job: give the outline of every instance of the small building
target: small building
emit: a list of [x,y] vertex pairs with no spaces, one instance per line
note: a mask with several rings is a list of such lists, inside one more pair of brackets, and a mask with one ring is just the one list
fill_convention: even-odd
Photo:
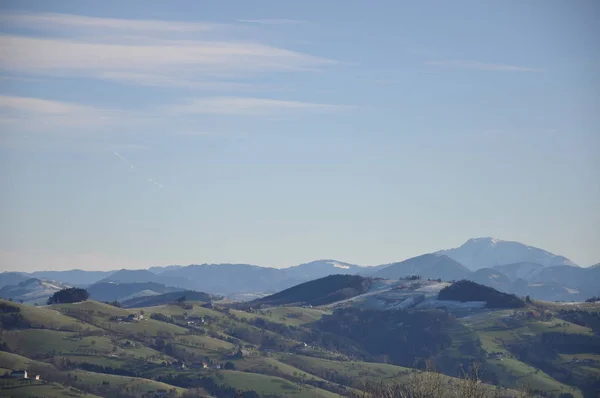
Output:
[[127,320],[130,321],[137,321],[142,320],[144,319],[144,315],[136,313],[137,314],[131,314],[127,316]]
[[171,366],[178,369],[182,369],[186,368],[186,366],[184,362],[180,361],[175,361],[171,363]]
[[28,378],[28,374],[26,370],[16,370],[12,372],[11,372],[9,376],[12,378],[19,378],[26,379]]

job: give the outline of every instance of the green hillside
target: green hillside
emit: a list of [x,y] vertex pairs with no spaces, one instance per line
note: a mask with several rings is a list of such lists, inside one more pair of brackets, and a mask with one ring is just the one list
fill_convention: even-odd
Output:
[[277,306],[261,309],[235,309],[222,304],[188,301],[145,308],[125,309],[94,301],[38,307],[27,306],[1,300],[0,305],[0,375],[20,368],[41,376],[41,380],[19,380],[0,378],[3,396],[144,397],[172,396],[255,397],[325,397],[348,396],[369,383],[411,384],[417,368],[423,369],[427,359],[448,376],[438,379],[445,383],[456,383],[461,371],[476,361],[481,364],[481,380],[501,386],[484,385],[486,393],[516,396],[514,389],[529,389],[549,397],[592,397],[600,372],[600,352],[598,348],[597,320],[599,305],[568,309],[543,303],[530,303],[526,308],[510,310],[484,309],[463,318],[438,310],[381,311],[344,308],[333,311],[319,307]]

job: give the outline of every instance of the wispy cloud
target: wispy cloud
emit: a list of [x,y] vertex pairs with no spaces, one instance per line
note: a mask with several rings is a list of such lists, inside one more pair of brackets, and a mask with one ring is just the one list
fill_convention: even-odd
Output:
[[[0,21],[6,26],[13,26],[28,34],[0,34],[0,69],[18,75],[65,76],[90,77],[144,85],[199,88],[230,89],[236,87],[234,83],[219,80],[234,77],[243,78],[276,72],[312,71],[336,63],[331,60],[254,41],[249,41],[246,35],[239,35],[236,29],[226,25],[169,21],[99,18],[62,14],[9,14],[0,16]],[[272,20],[281,22],[292,20]]]
[[[67,132],[69,138],[76,134],[91,136],[90,132],[101,132],[107,136],[119,135],[126,140],[148,128],[152,131],[194,131],[202,115],[241,115],[279,117],[292,114],[326,112],[347,109],[343,106],[307,101],[295,101],[290,98],[274,99],[242,96],[249,92],[281,91],[281,87],[271,86],[260,77],[274,74],[319,70],[337,62],[332,60],[267,44],[238,34],[250,28],[237,28],[233,25],[192,22],[99,18],[66,14],[6,13],[0,16],[0,23],[11,28],[11,33],[0,34],[0,69],[11,79],[42,79],[59,77],[89,78],[132,85],[205,91],[202,97],[189,99],[170,96],[167,103],[124,110],[101,105],[93,105],[56,100],[50,92],[43,98],[16,96],[0,96],[0,126],[2,130],[32,136]],[[246,20],[253,23],[287,24],[301,21],[274,20]],[[230,96],[210,96],[210,91],[227,91]]]
[[255,73],[271,71],[293,71],[304,70],[332,62],[328,60],[257,43],[235,42],[177,41],[163,41],[151,45],[102,43],[60,39],[33,38],[20,36],[5,36],[0,36],[0,67],[6,70],[36,73],[69,72],[96,77],[110,71],[115,72],[133,71],[145,73],[152,71],[161,71],[173,76],[194,72],[212,76]]
[[351,107],[345,106],[306,102],[268,99],[247,97],[208,97],[189,100],[187,103],[169,106],[166,108],[169,113],[176,114],[212,114],[235,115],[269,115],[296,112],[326,112],[343,110]]
[[0,95],[0,125],[5,124],[17,125],[22,128],[29,128],[38,129],[41,127],[65,127],[102,126],[118,120],[124,120],[124,112],[116,110],[111,110],[52,100],[29,97],[10,96]]
[[306,22],[301,20],[287,19],[238,19],[237,22],[257,24],[264,25],[296,25],[301,24]]
[[140,20],[108,18],[100,18],[69,14],[47,13],[5,13],[0,16],[0,21],[5,26],[28,26],[36,30],[47,29],[61,29],[68,28],[97,30],[98,29],[106,29],[123,31],[144,32],[178,32],[182,33],[197,32],[205,32],[225,28],[227,25],[207,23],[192,23],[180,21]]
[[441,61],[430,61],[426,62],[426,65],[462,69],[503,72],[541,72],[543,69],[512,65],[488,63],[470,60],[443,60]]
[[22,112],[44,114],[59,115],[63,115],[79,111],[83,111],[86,107],[50,100],[46,100],[37,98],[10,96],[0,95],[0,109]]
[[193,89],[201,89],[219,91],[244,91],[257,89],[256,85],[249,83],[219,80],[207,81],[200,81],[172,76],[147,73],[123,72],[106,72],[100,74],[98,78],[117,81],[129,84],[158,87],[182,88]]
[[77,124],[81,121],[88,123],[100,123],[108,121],[111,116],[109,111],[87,106],[65,102],[29,97],[23,97],[0,95],[0,115],[15,120],[26,120],[34,116],[45,117],[47,121],[56,120],[70,120],[72,124]]

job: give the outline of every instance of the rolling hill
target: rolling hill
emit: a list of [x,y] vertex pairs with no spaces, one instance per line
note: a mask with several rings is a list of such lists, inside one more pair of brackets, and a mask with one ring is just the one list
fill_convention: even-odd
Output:
[[174,291],[168,293],[138,297],[125,300],[121,303],[122,307],[127,308],[132,308],[156,306],[174,303],[179,299],[183,297],[187,301],[198,301],[209,302],[219,298],[205,293],[193,291]]
[[417,274],[423,278],[440,279],[447,281],[463,279],[469,277],[470,271],[458,262],[447,256],[435,254],[427,254],[416,257],[397,263],[392,264],[375,273],[373,276],[391,279],[399,279]]
[[122,301],[132,299],[136,297],[141,297],[159,295],[171,292],[180,291],[181,289],[166,286],[163,284],[152,282],[121,283],[109,282],[99,282],[86,288],[89,294],[91,299],[99,301]]
[[31,278],[14,285],[4,286],[0,291],[0,298],[9,299],[30,304],[45,304],[49,297],[53,295],[55,292],[71,286],[69,286],[59,282],[42,280],[35,278]]
[[[538,302],[510,310],[461,305],[460,300],[488,300],[507,297],[491,288],[461,289],[460,285],[412,278],[394,281],[350,275],[334,275],[298,285],[245,306],[215,302],[206,306],[206,295],[187,296],[184,302],[176,303],[177,292],[137,299],[136,309],[120,308],[90,300],[81,303],[34,307],[0,300],[0,368],[7,370],[25,368],[42,376],[41,391],[69,391],[82,390],[81,394],[130,397],[155,396],[194,396],[233,397],[237,394],[248,397],[338,397],[351,395],[367,381],[408,384],[421,373],[411,368],[427,359],[434,360],[444,374],[439,376],[441,383],[459,388],[459,366],[478,361],[483,368],[485,382],[502,385],[502,390],[486,384],[486,391],[512,397],[525,381],[537,392],[556,397],[567,393],[579,398],[592,396],[600,371],[600,355],[597,351],[599,324],[595,317],[600,309],[600,304],[569,306]],[[13,384],[10,391],[27,393],[32,385]],[[411,306],[397,306],[407,301]]]
[[256,300],[244,303],[244,307],[256,307],[269,306],[288,305],[292,304],[299,305],[323,305],[332,303],[353,297],[367,292],[371,283],[371,279],[355,275],[332,275],[301,284],[272,295]]
[[30,279],[30,277],[24,274],[17,272],[3,272],[1,273],[0,274],[0,289],[6,286],[12,285],[16,285],[28,279]]

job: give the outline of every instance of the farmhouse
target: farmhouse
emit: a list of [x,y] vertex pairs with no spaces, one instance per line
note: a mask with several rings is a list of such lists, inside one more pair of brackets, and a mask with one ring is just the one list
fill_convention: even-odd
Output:
[[142,320],[144,319],[144,315],[136,313],[137,314],[131,314],[127,316],[127,320],[130,321],[137,321]]
[[28,374],[26,370],[16,370],[12,372],[11,372],[9,376],[12,378],[19,378],[26,379],[28,378]]

